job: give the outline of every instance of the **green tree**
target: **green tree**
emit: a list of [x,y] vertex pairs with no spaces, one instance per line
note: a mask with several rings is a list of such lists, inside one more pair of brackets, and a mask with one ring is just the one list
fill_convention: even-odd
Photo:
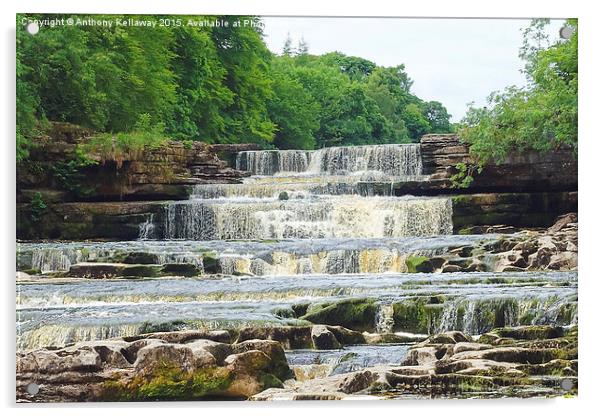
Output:
[[287,33],[287,37],[283,46],[282,54],[289,57],[293,55],[295,52],[293,47],[292,46],[292,40],[290,36],[290,33]]
[[525,62],[525,73],[529,84],[522,88],[511,86],[500,92],[492,93],[488,99],[488,106],[481,108],[470,107],[459,130],[462,139],[469,143],[471,152],[480,164],[490,161],[500,161],[512,150],[522,151],[527,150],[549,151],[559,146],[570,146],[577,152],[577,116],[578,112],[577,91],[578,81],[577,20],[569,20],[565,23],[574,30],[569,40],[560,39],[547,47],[544,30],[547,22],[542,20],[534,20],[529,28],[524,31],[524,43],[520,53]]
[[440,102],[434,101],[430,101],[425,104],[425,112],[426,118],[430,125],[430,132],[435,133],[447,133],[451,132],[451,125],[449,120],[451,116],[448,114],[447,110]]
[[295,69],[290,63],[290,58],[285,57],[274,60],[271,73],[273,93],[268,103],[268,111],[271,119],[276,125],[274,144],[281,149],[313,149],[315,145],[314,132],[319,128],[319,118],[320,106],[305,89],[294,75]]
[[[248,16],[220,16],[219,18],[230,23],[228,27],[223,26],[212,28],[212,37],[215,43],[218,57],[226,71],[224,84],[233,94],[232,103],[224,109],[224,115],[227,134],[218,141],[231,143],[242,142],[270,143],[273,139],[276,125],[269,119],[266,103],[272,95],[271,82],[268,73],[271,54],[264,43],[258,17]],[[235,22],[244,19],[255,23],[240,27],[235,27]]]

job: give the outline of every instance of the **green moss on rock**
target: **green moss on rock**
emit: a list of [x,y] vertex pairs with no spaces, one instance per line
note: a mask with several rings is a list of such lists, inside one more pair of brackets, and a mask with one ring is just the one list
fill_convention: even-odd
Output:
[[233,374],[227,369],[223,367],[212,367],[197,369],[191,372],[187,372],[169,363],[162,363],[149,374],[141,374],[128,381],[106,381],[103,386],[102,399],[109,401],[120,401],[193,400],[201,398],[223,396],[233,381]]
[[374,299],[350,299],[334,303],[316,304],[310,306],[305,315],[300,318],[314,323],[332,325],[339,325],[351,329],[361,331],[370,331],[374,329],[377,310],[377,306]]
[[431,272],[435,269],[432,264],[427,257],[421,256],[409,256],[405,262],[409,273],[424,272]]

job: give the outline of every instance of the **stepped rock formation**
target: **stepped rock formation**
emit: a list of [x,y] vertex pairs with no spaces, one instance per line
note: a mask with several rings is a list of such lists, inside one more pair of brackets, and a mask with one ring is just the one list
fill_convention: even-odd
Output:
[[[19,241],[17,253],[17,396],[20,401],[271,399],[341,399],[363,397],[490,397],[576,394],[577,352],[577,197],[575,165],[570,154],[513,156],[487,168],[469,189],[455,189],[452,182],[457,163],[471,163],[467,149],[452,135],[425,136],[422,143],[340,147],[315,150],[259,150],[250,145],[237,146],[173,143],[124,155],[92,154],[103,163],[74,170],[59,159],[72,156],[79,139],[85,142],[88,132],[64,124],[54,138],[45,140],[20,180],[18,237],[31,240],[48,238],[56,241]],[[59,169],[52,168],[42,156],[44,145]],[[562,172],[557,181],[551,174],[555,168]],[[516,179],[506,175],[516,169]]]
[[[69,177],[70,187],[61,183],[61,166],[74,156],[77,145],[94,133],[79,127],[55,122],[49,136],[40,139],[40,146],[32,150],[31,160],[18,166],[18,238],[25,239],[134,239],[140,235],[139,228],[152,219],[158,225],[156,238],[162,235],[181,238],[206,238],[207,233],[166,222],[172,210],[190,210],[196,216],[202,213],[215,222],[216,208],[185,203],[178,205],[165,204],[164,200],[181,200],[238,196],[271,197],[275,193],[286,200],[302,197],[305,193],[339,195],[438,195],[452,193],[466,194],[452,198],[452,220],[454,233],[473,226],[502,224],[518,227],[548,227],[558,215],[577,210],[577,163],[569,150],[561,149],[545,154],[531,152],[512,154],[499,164],[488,165],[468,189],[455,189],[450,179],[459,163],[470,163],[468,148],[453,135],[425,135],[419,144],[342,147],[327,148],[314,151],[257,151],[255,145],[207,145],[197,141],[188,146],[178,142],[171,142],[157,149],[148,149],[83,168]],[[237,185],[249,174],[260,175],[297,175],[275,181],[256,179],[241,187]],[[257,238],[278,238],[315,232],[303,229],[284,232],[258,234]],[[41,210],[28,203],[38,191],[47,207]],[[287,180],[286,193],[278,191]],[[288,218],[288,214],[281,212],[279,218]]]

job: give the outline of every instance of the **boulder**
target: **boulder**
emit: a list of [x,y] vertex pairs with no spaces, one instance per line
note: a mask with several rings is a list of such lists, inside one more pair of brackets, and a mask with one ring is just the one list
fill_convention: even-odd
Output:
[[314,346],[317,349],[326,350],[333,349],[337,349],[341,348],[341,344],[340,344],[335,336],[326,326],[322,325],[314,325],[311,331],[311,335]]

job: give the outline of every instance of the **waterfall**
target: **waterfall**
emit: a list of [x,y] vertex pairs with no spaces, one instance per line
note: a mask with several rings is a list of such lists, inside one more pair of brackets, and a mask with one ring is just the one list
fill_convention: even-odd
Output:
[[245,151],[237,153],[236,164],[236,169],[248,171],[255,175],[262,175],[264,176],[273,175],[278,172],[303,172],[307,170],[311,152],[299,150],[267,150],[263,151]]
[[31,267],[44,273],[56,271],[64,271],[69,270],[71,264],[81,261],[81,253],[75,250],[60,248],[46,248],[48,249],[34,250],[32,254]]
[[309,238],[338,238],[355,237],[366,238],[439,235],[452,233],[452,211],[450,198],[382,198],[378,197],[366,198],[348,196],[335,198],[257,202],[191,200],[174,202],[166,206],[165,225],[165,238],[203,240]]
[[443,312],[440,317],[437,332],[442,332],[450,330],[457,330],[474,335],[485,333],[496,327],[527,325],[571,325],[576,319],[577,314],[576,301],[572,296],[567,297],[549,296],[497,296],[461,298],[446,302]]
[[142,240],[149,240],[147,239],[153,238],[155,225],[154,227],[154,214],[150,214],[146,222],[145,222],[139,225],[140,229],[139,238]]
[[306,173],[315,175],[328,174],[345,174],[352,173],[364,176],[363,180],[381,180],[386,177],[397,177],[418,176],[422,174],[422,164],[419,144],[389,144],[387,145],[376,145],[337,147],[329,147],[314,151],[286,150],[245,151],[237,154],[236,168],[250,172],[254,175],[272,175],[283,172]]
[[419,144],[404,144],[399,145],[354,146],[350,147],[331,147],[318,150],[312,154],[311,162],[308,170],[315,174],[325,173],[374,172],[373,176],[379,173],[395,177],[402,176],[417,176],[422,174],[422,164]]

